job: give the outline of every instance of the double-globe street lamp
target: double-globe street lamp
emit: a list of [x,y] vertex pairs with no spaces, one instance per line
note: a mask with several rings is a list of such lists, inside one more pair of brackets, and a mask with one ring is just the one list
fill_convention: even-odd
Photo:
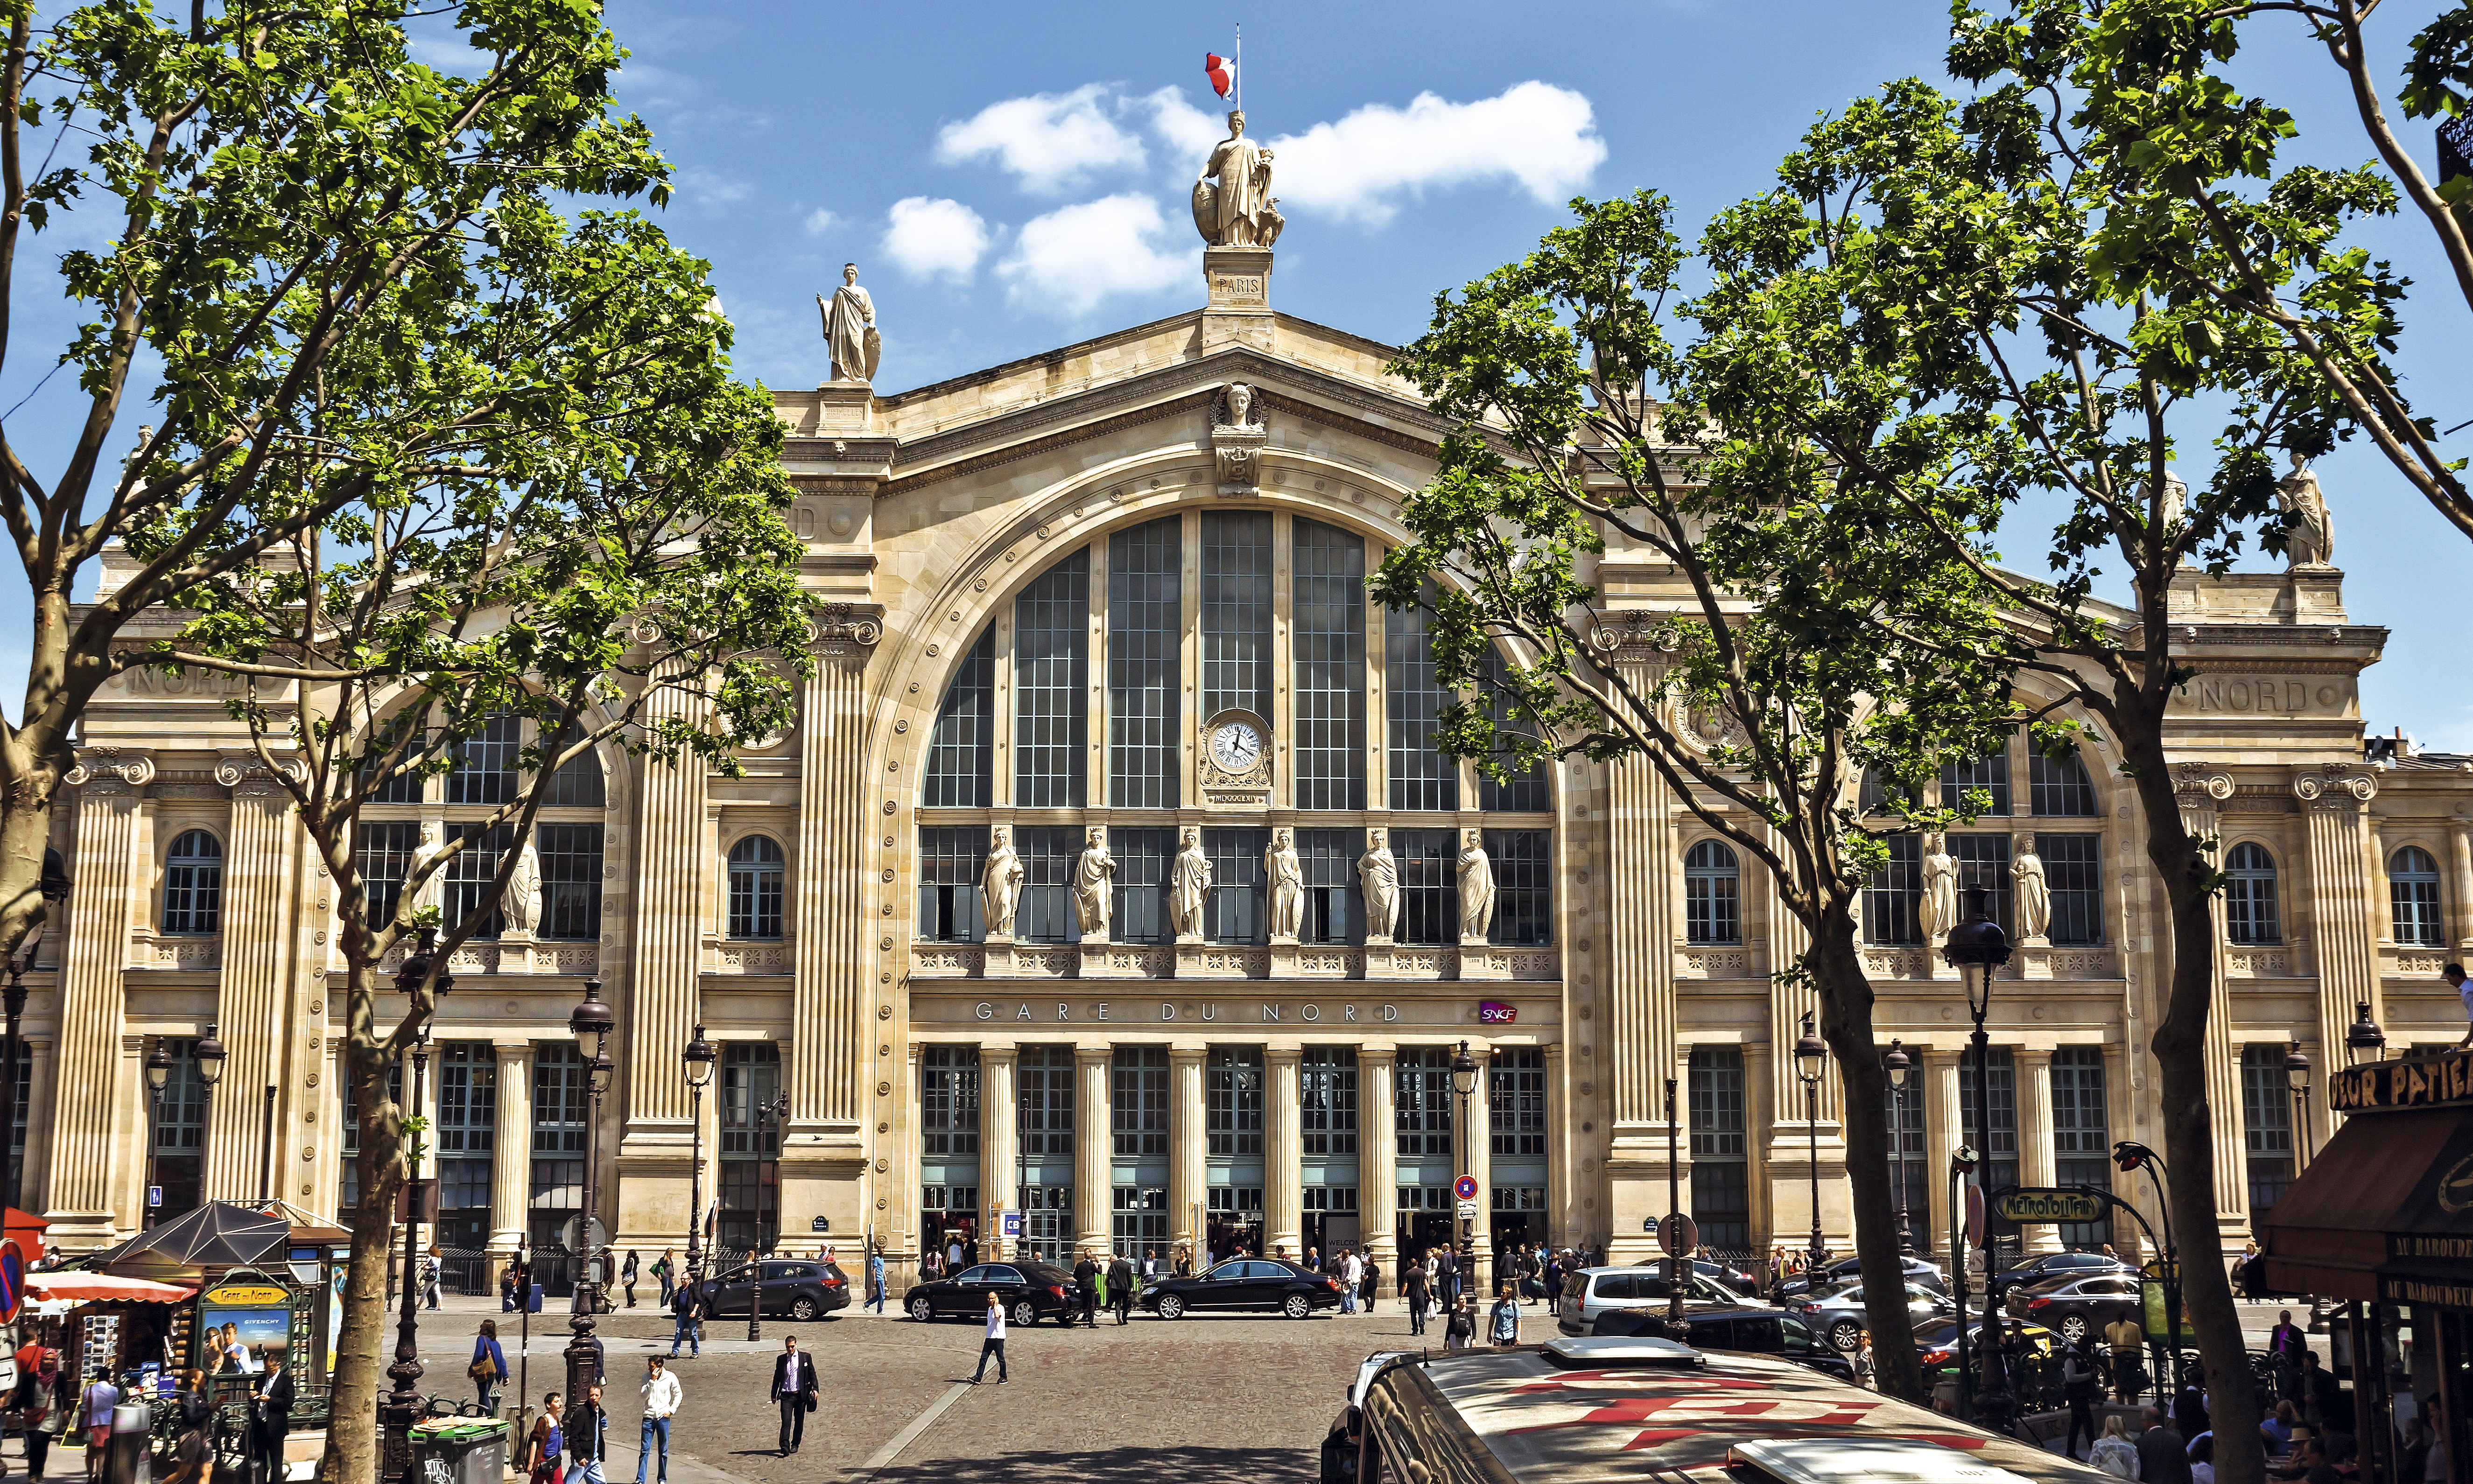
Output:
[[685,1251],[686,1281],[699,1284],[702,1277],[702,1253],[698,1242],[702,1220],[701,1168],[701,1106],[704,1093],[710,1082],[717,1057],[716,1048],[706,1040],[702,1024],[696,1024],[693,1037],[681,1053],[684,1076],[691,1094],[691,1195]]
[[597,1378],[599,1349],[595,1341],[596,1284],[603,1255],[591,1240],[594,1217],[597,1141],[603,1097],[615,1074],[607,1045],[614,1029],[614,1013],[600,997],[601,982],[595,978],[587,980],[584,998],[572,1010],[567,1024],[586,1065],[591,1100],[578,1224],[580,1240],[575,1244],[586,1255],[576,1279],[569,1324],[573,1335],[565,1349],[568,1397],[583,1397]]
[[[1985,1202],[1990,1199],[1989,1044],[1985,1024],[1994,974],[2012,955],[2006,935],[1986,910],[1988,889],[1979,885],[1963,888],[1965,919],[1950,931],[1944,946],[1944,959],[1958,971],[1966,993],[1973,1024],[1972,1044],[1976,1060],[1976,1147],[1981,1153],[1975,1174]],[[1987,1240],[1985,1251],[1983,1315],[1981,1326],[1981,1387],[1975,1399],[1977,1413],[1996,1430],[2005,1431],[2011,1400],[2005,1382],[2006,1362],[1996,1319],[1998,1289]],[[1956,1253],[1952,1260],[1962,1264],[1963,1253]]]
[[172,1068],[165,1037],[157,1036],[143,1066],[150,1101],[150,1112],[145,1167],[145,1185],[144,1208],[141,1213],[141,1230],[151,1230],[156,1215],[156,1170],[162,1101]]
[[1822,1232],[1817,1166],[1816,1116],[1818,1089],[1828,1054],[1827,1045],[1815,1035],[1813,1015],[1807,1011],[1802,1017],[1801,1035],[1792,1050],[1796,1073],[1806,1091],[1808,1137],[1808,1159],[1812,1225],[1809,1238],[1808,1285],[1817,1290],[1819,1270],[1827,1258]]

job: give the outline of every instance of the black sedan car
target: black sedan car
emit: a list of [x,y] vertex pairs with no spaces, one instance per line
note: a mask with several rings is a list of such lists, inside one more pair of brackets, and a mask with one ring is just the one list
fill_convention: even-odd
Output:
[[851,1284],[837,1263],[809,1259],[767,1259],[704,1279],[701,1287],[708,1313],[715,1317],[749,1315],[751,1302],[760,1298],[762,1315],[806,1321],[847,1307],[852,1302]]
[[[1854,1379],[1850,1359],[1814,1334],[1796,1315],[1757,1306],[1730,1307],[1706,1304],[1690,1305],[1684,1318],[1691,1330],[1688,1343],[1697,1349],[1746,1351],[1781,1356],[1843,1380]],[[1594,1333],[1600,1335],[1663,1334],[1664,1306],[1643,1306],[1607,1311],[1596,1320]]]
[[[1931,1262],[1919,1257],[1909,1256],[1902,1258],[1901,1263],[1908,1281],[1945,1295],[1949,1290],[1940,1269]],[[1835,1284],[1857,1281],[1861,1276],[1860,1258],[1848,1257],[1835,1261],[1819,1269],[1819,1286],[1825,1288]],[[1779,1297],[1798,1296],[1809,1293],[1813,1286],[1809,1275],[1788,1279],[1778,1286]]]
[[2141,1282],[2134,1273],[2099,1271],[2095,1272],[2065,1272],[2024,1287],[2012,1288],[2005,1295],[2005,1306],[2010,1316],[2050,1328],[2071,1344],[2122,1319],[2140,1320],[2142,1308]]
[[1043,1317],[1066,1324],[1079,1311],[1079,1295],[1071,1273],[1036,1259],[975,1264],[949,1276],[916,1284],[908,1290],[903,1305],[914,1320],[924,1323],[943,1318],[979,1318],[987,1309],[987,1294],[997,1293],[1012,1324],[1027,1328]]
[[2001,1276],[2005,1285],[2029,1285],[2068,1275],[2136,1273],[2136,1266],[2125,1261],[2098,1253],[2067,1251],[2041,1255],[2016,1266],[2003,1269]]
[[1192,1313],[1274,1310],[1303,1320],[1317,1310],[1339,1306],[1340,1289],[1337,1281],[1284,1261],[1261,1258],[1234,1258],[1194,1277],[1164,1279],[1143,1289],[1139,1300],[1143,1308],[1170,1321]]

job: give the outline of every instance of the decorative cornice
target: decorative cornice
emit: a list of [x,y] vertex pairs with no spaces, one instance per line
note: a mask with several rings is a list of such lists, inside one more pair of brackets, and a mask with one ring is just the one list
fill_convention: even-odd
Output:
[[[213,770],[216,780],[239,796],[255,797],[290,796],[274,771],[255,754],[225,754]],[[297,783],[306,776],[306,765],[297,758],[280,764],[283,775]]]
[[2293,782],[2293,793],[2310,809],[2357,810],[2376,797],[2379,785],[2376,776],[2365,768],[2352,764],[2330,763],[2297,771]]
[[93,747],[78,749],[75,765],[64,775],[64,782],[106,792],[134,791],[143,787],[156,777],[156,769],[151,753],[109,747]]
[[1604,653],[1633,651],[1643,653],[1671,653],[1674,647],[1672,642],[1660,642],[1657,632],[1671,619],[1672,614],[1647,610],[1623,610],[1600,615],[1590,634],[1591,647]]

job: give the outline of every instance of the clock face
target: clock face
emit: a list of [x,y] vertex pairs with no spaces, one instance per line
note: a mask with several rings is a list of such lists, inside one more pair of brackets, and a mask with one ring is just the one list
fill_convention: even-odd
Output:
[[1232,775],[1242,775],[1251,771],[1261,757],[1261,739],[1256,728],[1246,722],[1231,721],[1222,725],[1212,732],[1210,742],[1210,753],[1212,759],[1222,770]]

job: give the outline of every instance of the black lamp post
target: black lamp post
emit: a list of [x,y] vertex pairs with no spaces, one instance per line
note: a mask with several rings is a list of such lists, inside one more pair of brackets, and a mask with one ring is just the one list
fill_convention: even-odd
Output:
[[[1468,1041],[1462,1040],[1451,1064],[1451,1082],[1458,1100],[1458,1115],[1454,1139],[1461,1144],[1457,1173],[1468,1173],[1473,1162],[1474,1143],[1470,1106],[1479,1076],[1479,1065],[1471,1053]],[[1461,1267],[1460,1280],[1464,1291],[1474,1281],[1473,1217],[1461,1217],[1458,1223],[1460,1252],[1454,1261]]]
[[1907,1187],[1904,1178],[1905,1162],[1903,1099],[1911,1069],[1911,1060],[1904,1050],[1902,1041],[1894,1039],[1892,1044],[1884,1058],[1884,1067],[1891,1095],[1892,1148],[1896,1161],[1894,1176],[1897,1198],[1897,1232],[1901,1257],[1914,1254],[1915,1248],[1909,1226]]
[[2311,1081],[2312,1064],[2296,1041],[2283,1065],[2293,1098],[2293,1137],[2296,1159],[2296,1172],[2309,1160],[2306,1097]]
[[[588,1249],[595,1208],[595,1172],[597,1135],[602,1098],[613,1070],[606,1046],[614,1027],[614,1014],[600,998],[601,983],[596,977],[586,982],[585,998],[572,1009],[568,1024],[586,1063],[592,1100],[581,1202],[580,1222]],[[594,1341],[595,1288],[600,1254],[588,1250],[575,1286],[569,1324],[573,1335],[564,1351],[567,1368],[567,1396],[583,1397],[595,1378],[598,1352]]]
[[202,1088],[200,1148],[199,1152],[200,1204],[204,1205],[210,1194],[205,1181],[212,1137],[212,1105],[215,1089],[221,1078],[228,1053],[218,1036],[216,1023],[210,1022],[204,1037],[193,1052]]
[[[1991,1171],[1988,1082],[1988,1037],[1984,1027],[1994,973],[2011,955],[2010,945],[2004,931],[1986,911],[1987,888],[1974,886],[1963,889],[1966,918],[1948,934],[1943,957],[1961,975],[1973,1023],[1972,1043],[1976,1058],[1977,1149],[1981,1152],[1975,1176],[1988,1205],[1991,1191],[1987,1188]],[[1995,1310],[1998,1295],[1986,1230],[1981,1386],[1974,1401],[1979,1415],[1997,1430],[2005,1431],[2011,1400],[2005,1384],[2005,1362]],[[1962,1265],[1963,1254],[1957,1254],[1955,1261]]]
[[158,1036],[144,1064],[144,1072],[150,1097],[150,1120],[148,1130],[146,1164],[146,1205],[141,1216],[141,1230],[150,1230],[155,1221],[156,1207],[154,1197],[156,1185],[156,1168],[162,1099],[167,1087],[172,1065],[162,1037]]
[[1801,1035],[1793,1049],[1795,1071],[1806,1091],[1808,1137],[1808,1162],[1812,1225],[1809,1239],[1807,1287],[1817,1288],[1818,1271],[1827,1258],[1822,1232],[1817,1176],[1816,1106],[1817,1089],[1828,1054],[1826,1044],[1814,1034],[1813,1016],[1807,1011],[1802,1017]]
[[715,1047],[705,1039],[703,1027],[698,1023],[692,1040],[682,1051],[682,1063],[691,1096],[692,1116],[691,1196],[685,1252],[687,1281],[698,1282],[702,1277],[702,1255],[699,1243],[702,1206],[701,1187],[701,1101],[704,1093],[710,1082],[717,1055]]
[[[409,1433],[421,1409],[417,1384],[423,1375],[417,1335],[419,1304],[418,1239],[425,1195],[420,1176],[420,1144],[417,1140],[406,1152],[406,1176],[403,1191],[405,1239],[400,1279],[401,1290],[395,1358],[387,1373],[396,1383],[382,1409],[384,1457],[381,1462],[380,1477],[400,1479],[403,1484],[416,1484]],[[411,1000],[416,999],[435,964],[435,929],[422,928],[415,947],[396,973],[397,991]],[[416,1027],[410,1106],[418,1112],[423,1100],[428,1040],[436,1001],[433,997],[430,1010],[421,1016]],[[442,974],[435,993],[443,996],[452,982]],[[205,1051],[199,1050],[203,1069]]]
[[[773,1249],[773,1241],[768,1239],[762,1225],[762,1212],[759,1208],[754,1251],[750,1255],[751,1265],[756,1266],[756,1281],[750,1283],[749,1342],[760,1341],[761,1283],[761,1258]],[[750,1131],[760,1155],[765,1126],[769,1120],[778,1127],[786,1122],[790,1099],[784,1091],[774,1100],[753,1104],[750,1115]],[[774,1153],[778,1167],[779,1152],[778,1143]],[[775,1218],[777,1225],[779,1217],[777,1209]]]
[[2358,1065],[2366,1055],[2371,1061],[2383,1060],[2385,1039],[2383,1031],[2371,1017],[2369,1003],[2357,1001],[2357,1019],[2348,1029],[2346,1036],[2348,1062]]
[[14,1207],[18,1199],[14,1126],[20,1079],[25,1076],[21,1023],[27,993],[21,974],[35,965],[36,952],[54,910],[70,895],[71,885],[57,850],[46,848],[38,890],[45,904],[44,914],[29,925],[17,957],[11,959],[5,991],[0,991],[0,1005],[5,1005],[6,1024],[5,1075],[0,1077],[0,1113],[7,1119],[6,1148],[0,1150],[0,1203]]
[[1966,1176],[1976,1168],[1980,1159],[1972,1146],[1961,1144],[1953,1152],[1950,1168],[1951,1261],[1950,1265],[1954,1303],[1958,1316],[1957,1345],[1957,1414],[1963,1420],[1972,1420],[1972,1400],[1964,1379],[1970,1373],[1970,1343],[1964,1321],[1968,1297],[1964,1255],[1964,1213],[1961,1208],[1961,1193]]

